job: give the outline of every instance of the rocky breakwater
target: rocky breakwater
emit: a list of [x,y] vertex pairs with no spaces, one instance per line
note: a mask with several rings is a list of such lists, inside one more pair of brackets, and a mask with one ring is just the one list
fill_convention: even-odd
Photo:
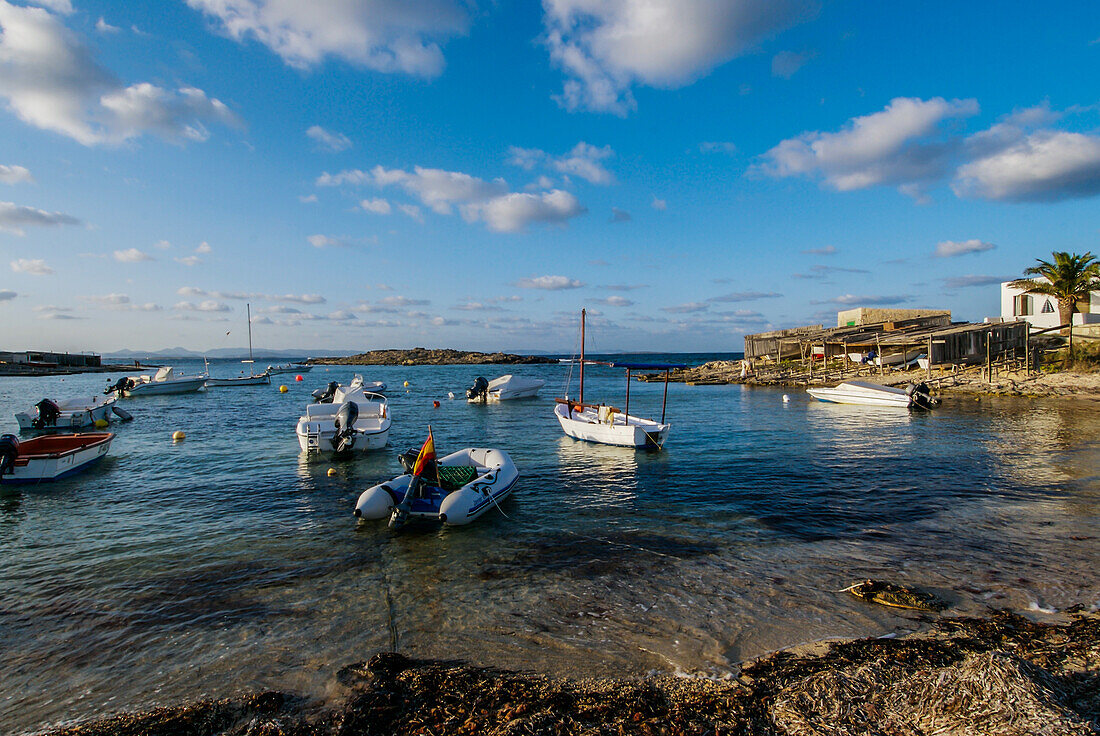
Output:
[[542,356],[527,356],[500,352],[486,353],[448,349],[429,349],[418,347],[405,350],[374,350],[346,357],[312,358],[307,362],[311,364],[336,365],[393,365],[398,366],[433,365],[540,364],[557,363],[557,360]]

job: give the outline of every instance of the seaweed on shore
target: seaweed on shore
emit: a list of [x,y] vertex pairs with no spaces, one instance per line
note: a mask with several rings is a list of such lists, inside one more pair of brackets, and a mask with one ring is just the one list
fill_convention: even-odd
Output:
[[813,734],[1067,734],[1100,733],[1100,615],[1076,615],[1069,624],[1041,624],[1005,610],[983,618],[945,618],[933,624],[928,634],[901,639],[865,639],[834,643],[822,654],[775,653],[744,666],[739,681],[663,677],[635,679],[567,680],[439,661],[416,661],[389,652],[341,669],[336,678],[351,692],[335,710],[306,710],[305,701],[276,693],[155,710],[52,731],[53,736],[148,735],[366,736],[429,734],[484,734],[490,736],[530,734],[706,734],[799,736]]

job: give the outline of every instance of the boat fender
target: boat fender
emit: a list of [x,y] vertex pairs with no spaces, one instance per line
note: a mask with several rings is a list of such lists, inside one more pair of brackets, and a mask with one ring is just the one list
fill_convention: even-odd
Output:
[[117,406],[112,406],[112,410],[114,414],[118,416],[123,422],[128,422],[133,420],[134,416],[124,409]]
[[5,434],[0,437],[0,482],[2,482],[3,475],[13,473],[14,463],[19,454],[19,441],[13,434]]

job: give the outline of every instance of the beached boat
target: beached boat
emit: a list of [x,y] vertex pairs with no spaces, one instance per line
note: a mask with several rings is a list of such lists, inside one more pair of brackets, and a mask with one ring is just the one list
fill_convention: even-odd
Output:
[[298,421],[296,431],[301,451],[309,453],[341,453],[382,449],[386,446],[391,422],[387,398],[378,393],[366,390],[361,376],[356,375],[349,386],[330,384],[321,400],[306,407],[306,412]]
[[291,374],[289,373],[302,374],[307,373],[312,370],[313,365],[305,364],[300,364],[287,363],[276,365],[268,365],[265,372],[269,375]]
[[924,383],[911,385],[904,389],[890,387],[862,381],[849,381],[840,384],[834,388],[812,388],[806,390],[810,395],[822,401],[835,403],[906,408],[916,408],[931,409],[939,404],[939,400],[930,395],[928,386]]
[[471,403],[483,403],[536,397],[539,391],[545,384],[544,380],[511,375],[507,374],[489,381],[479,376],[472,387],[466,391],[467,401]]
[[249,365],[249,376],[207,378],[206,387],[221,387],[267,385],[271,383],[269,375],[266,371],[258,375],[252,372],[253,359],[251,325],[250,304],[246,304],[246,309],[248,329],[249,353],[249,360],[240,361]]
[[[666,441],[671,425],[665,422],[669,371],[686,365],[617,362],[589,362],[584,359],[586,310],[581,309],[581,355],[579,363],[579,396],[576,402],[567,397],[556,399],[555,414],[565,434],[574,438],[596,443],[635,448],[660,449]],[[586,363],[626,369],[626,402],[623,410],[604,404],[587,404],[584,400],[584,368]],[[664,395],[660,421],[631,416],[629,412],[631,374],[633,370],[664,371]]]
[[115,435],[111,433],[50,434],[21,442],[11,434],[0,436],[0,485],[32,483],[56,480],[85,470],[105,456]]
[[914,360],[923,353],[920,349],[902,352],[892,353],[883,355],[874,359],[874,365],[890,366],[905,364]]
[[114,384],[108,386],[104,393],[128,397],[155,395],[180,394],[196,392],[204,387],[208,377],[204,374],[195,376],[176,375],[171,366],[160,367],[154,376],[144,375],[121,378]]
[[60,429],[76,429],[94,425],[99,421],[109,421],[109,416],[117,397],[106,395],[57,400],[51,399],[42,399],[32,409],[14,414],[21,431],[51,430]]
[[362,520],[375,520],[390,517],[390,528],[398,529],[411,520],[441,522],[453,525],[462,525],[472,522],[505,499],[511,492],[520,474],[508,454],[500,449],[467,448],[448,455],[434,463],[434,441],[430,439],[432,461],[421,464],[422,449],[415,462],[409,463],[407,453],[403,458],[410,472],[369,488],[360,495],[354,510],[355,516]]

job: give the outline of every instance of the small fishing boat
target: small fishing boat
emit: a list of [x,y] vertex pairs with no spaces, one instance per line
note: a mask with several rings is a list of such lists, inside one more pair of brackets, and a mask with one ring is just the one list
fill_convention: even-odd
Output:
[[[586,310],[581,309],[581,355],[579,363],[579,399],[575,402],[568,397],[556,399],[555,414],[565,434],[576,439],[617,446],[650,449],[661,449],[667,439],[671,425],[665,422],[667,399],[669,371],[688,367],[680,364],[664,364],[586,361],[584,357]],[[605,404],[589,404],[584,401],[584,370],[586,363],[626,369],[626,402],[623,410]],[[633,416],[629,412],[631,374],[632,370],[655,370],[664,372],[664,394],[660,421]]]
[[171,366],[160,367],[154,376],[144,375],[133,377],[125,377],[105,389],[105,394],[114,393],[118,396],[132,397],[140,396],[178,394],[197,392],[205,386],[208,377],[204,374],[195,376],[176,375]]
[[271,381],[267,371],[256,376],[252,371],[253,359],[251,325],[250,304],[246,304],[248,329],[249,351],[249,360],[240,361],[249,365],[249,375],[225,378],[207,378],[206,387],[222,387],[241,386],[270,385]]
[[390,517],[389,527],[399,529],[411,520],[440,522],[452,525],[468,524],[505,499],[511,492],[520,474],[508,454],[500,449],[466,448],[435,461],[434,440],[430,434],[419,454],[413,451],[400,456],[407,473],[367,489],[359,496],[353,515],[362,520],[375,520]]
[[0,485],[32,483],[56,480],[85,470],[105,456],[115,435],[111,433],[78,433],[48,435],[22,441],[9,434],[0,436]]
[[388,433],[392,423],[386,397],[376,392],[366,390],[361,376],[356,375],[349,386],[331,383],[327,389],[314,392],[316,402],[306,407],[306,412],[298,421],[296,432],[301,450],[307,453],[345,453],[353,451],[366,451],[382,449],[388,443]]
[[45,398],[38,402],[32,409],[14,414],[21,431],[51,430],[60,429],[75,429],[94,425],[99,421],[109,421],[109,416],[117,397],[107,395],[57,400]]
[[806,390],[810,395],[822,401],[834,403],[892,407],[932,409],[940,403],[938,399],[931,396],[927,384],[912,384],[905,389],[890,387],[862,381],[849,381],[840,384],[833,388],[812,388]]
[[484,377],[478,377],[471,388],[466,391],[467,401],[471,403],[484,403],[536,397],[539,391],[545,384],[544,380],[506,374],[490,381],[486,381]]
[[307,373],[312,370],[313,365],[307,364],[299,364],[288,363],[276,365],[268,365],[265,371],[268,375],[275,375],[295,373],[300,374]]

